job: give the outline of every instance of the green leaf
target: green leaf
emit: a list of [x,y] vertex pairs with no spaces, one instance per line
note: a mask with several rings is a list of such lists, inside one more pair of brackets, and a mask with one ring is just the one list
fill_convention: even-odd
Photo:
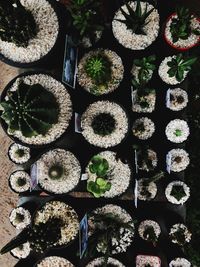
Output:
[[181,63],[181,66],[190,66],[194,64],[197,60],[199,58],[196,57],[192,57],[194,58],[189,58],[183,61],[185,62]]
[[169,69],[167,73],[169,74],[169,77],[174,77],[176,75],[177,71],[175,68],[170,68],[172,69]]
[[183,71],[180,69],[178,69],[176,75],[176,77],[177,81],[181,82],[183,80],[184,76],[184,71]]

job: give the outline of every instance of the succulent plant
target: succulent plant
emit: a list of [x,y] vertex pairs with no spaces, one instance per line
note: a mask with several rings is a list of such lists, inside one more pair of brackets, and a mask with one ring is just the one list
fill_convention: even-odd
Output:
[[155,232],[154,227],[149,225],[150,226],[146,226],[145,230],[143,235],[145,239],[146,239],[150,242],[155,243],[153,244],[157,243],[158,239],[158,237],[157,237]]
[[95,181],[88,181],[87,185],[87,189],[89,193],[90,191],[96,198],[101,197],[105,192],[110,190],[111,188],[111,184],[107,179],[107,178],[109,167],[108,161],[104,158],[98,155],[95,155],[91,160],[91,164],[89,165],[89,169],[92,174],[96,174],[97,177]]
[[150,55],[152,56],[144,57],[141,59],[135,59],[134,61],[134,65],[139,68],[139,71],[137,77],[134,77],[132,80],[132,84],[137,88],[143,87],[151,78],[151,74],[153,70],[154,71],[156,67],[154,63],[156,59],[156,56],[154,55]]
[[98,83],[98,85],[107,83],[110,79],[111,75],[111,64],[108,58],[103,53],[99,53],[97,54],[92,56],[87,59],[85,66],[85,70],[86,72],[97,85]]
[[176,240],[180,246],[182,246],[186,243],[185,236],[185,230],[182,228],[180,228],[176,230],[176,233],[175,231],[172,235],[171,233],[171,238],[172,240]]
[[0,36],[1,40],[14,43],[18,46],[20,46],[24,47],[28,46],[29,40],[35,37],[37,33],[37,27],[36,23],[32,14],[29,10],[26,10],[19,0],[1,0],[0,5]]
[[109,135],[114,131],[116,124],[116,122],[112,115],[108,113],[100,113],[93,118],[92,125],[91,125],[93,129],[94,133],[103,136]]
[[24,178],[19,177],[17,180],[17,185],[20,186],[24,186],[26,183],[26,179]]
[[48,174],[51,179],[54,180],[59,180],[63,175],[65,171],[63,167],[63,166],[58,165],[54,165],[50,167],[49,172]]
[[39,225],[33,225],[32,227],[26,228],[19,234],[6,245],[1,249],[0,254],[4,254],[21,245],[27,242],[27,241],[30,242],[31,248],[36,252],[43,252],[48,249],[54,246],[56,242],[60,239],[61,235],[61,228],[62,224],[60,219],[56,218],[52,218],[47,221],[48,222],[42,223],[37,224]]
[[191,70],[191,66],[197,61],[197,57],[187,57],[187,58],[180,53],[171,59],[167,64],[169,68],[168,72],[169,77],[176,77],[177,81],[180,82],[184,79],[184,73],[185,71],[189,71]]
[[170,26],[170,30],[172,37],[173,42],[175,43],[180,39],[184,40],[188,38],[192,33],[198,35],[200,35],[200,29],[192,29],[191,24],[191,22],[194,17],[194,15],[192,15],[189,9],[185,7],[177,7],[176,11],[177,17],[173,17]]
[[8,127],[8,132],[13,135],[16,131],[20,131],[22,135],[29,138],[40,134],[45,135],[53,125],[58,122],[59,107],[57,103],[54,95],[39,84],[29,85],[21,81],[16,91],[8,91],[6,97],[4,101],[0,103],[3,109],[1,117],[6,123]]
[[171,195],[177,199],[178,201],[184,197],[185,195],[186,197],[186,194],[183,188],[183,186],[175,185],[174,185],[171,192]]
[[71,0],[67,6],[67,8],[71,15],[73,27],[75,28],[78,40],[78,42],[82,42],[79,40],[86,36],[89,37],[91,42],[94,43],[95,41],[95,31],[102,31],[103,29],[103,22],[102,24],[103,19],[99,11],[101,5],[100,1],[90,0]]
[[146,6],[144,11],[142,11],[141,3],[140,0],[137,0],[136,8],[134,11],[133,8],[127,3],[125,3],[126,9],[127,7],[127,13],[121,6],[120,9],[125,19],[124,20],[120,19],[115,19],[118,21],[124,23],[127,27],[128,29],[132,30],[133,33],[138,34],[146,35],[146,34],[143,29],[145,25],[146,25],[149,23],[148,19],[149,15],[153,12],[154,8],[153,8],[148,11],[147,12],[148,7],[148,3],[146,3]]
[[15,152],[15,154],[19,157],[23,157],[25,153],[26,152],[22,149],[17,149]]

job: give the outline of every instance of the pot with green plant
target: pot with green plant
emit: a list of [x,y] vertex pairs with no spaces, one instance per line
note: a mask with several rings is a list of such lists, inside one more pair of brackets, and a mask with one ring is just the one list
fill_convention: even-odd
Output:
[[116,152],[108,151],[104,151],[94,156],[93,156],[86,168],[86,172],[88,176],[87,185],[87,190],[92,193],[95,197],[99,197],[112,198],[117,197],[124,193],[127,189],[130,183],[131,175],[131,170],[128,164],[123,162],[118,156]]
[[168,201],[174,204],[179,205],[181,204],[182,205],[189,199],[190,195],[190,190],[189,186],[187,186],[184,182],[180,181],[176,180],[178,181],[174,181],[168,184],[165,190],[165,194]]
[[188,74],[191,70],[192,69],[192,65],[197,61],[197,57],[189,56],[185,56],[185,55],[181,53],[179,54],[167,57],[161,62],[158,72],[161,79],[166,83],[171,85],[175,85],[180,83],[184,81]]
[[138,199],[144,201],[148,201],[152,200],[156,197],[157,191],[157,186],[156,182],[160,180],[160,179],[164,177],[164,172],[161,171],[151,177],[147,178],[140,178],[138,181],[138,191],[137,196],[138,194]]
[[31,158],[31,151],[29,147],[23,146],[19,144],[16,143],[12,143],[9,147],[8,152],[9,159],[16,164],[24,164],[28,162]]
[[170,229],[169,233],[169,237],[172,243],[176,244],[180,246],[184,246],[185,245],[191,241],[192,234],[191,233],[188,229],[187,226],[182,223],[176,223],[178,224],[174,224]]
[[134,50],[142,50],[146,48],[154,42],[158,35],[159,31],[159,15],[157,9],[152,5],[147,2],[143,2],[139,0],[135,1],[131,1],[123,5],[119,8],[115,14],[112,22],[112,26],[113,34],[120,44],[127,48]]
[[78,68],[78,81],[81,86],[88,92],[94,95],[98,96],[110,93],[117,89],[119,85],[123,78],[124,70],[123,64],[121,58],[114,52],[110,50],[106,49],[100,49],[91,51],[83,56],[79,63]]
[[60,17],[57,5],[53,0],[44,0],[34,1],[26,0],[22,1],[18,0],[2,0],[0,3],[0,58],[8,64],[25,68],[34,66],[46,61],[52,55],[55,50],[60,39]]
[[104,28],[104,18],[101,11],[102,11],[102,6],[100,1],[90,0],[73,0],[68,2],[66,6],[68,11],[69,11],[71,19],[71,28],[74,39],[77,44],[87,48],[92,46],[101,38]]
[[147,241],[151,243],[152,243],[155,247],[157,243],[160,235],[161,233],[161,229],[159,225],[156,221],[150,220],[145,220],[141,222],[138,228],[138,231],[139,235],[142,239]]
[[48,144],[53,142],[61,136],[67,130],[72,114],[72,105],[70,96],[63,84],[49,75],[35,72],[30,72],[32,73],[22,74],[15,78],[7,85],[2,94],[1,97],[0,107],[1,123],[5,131],[11,138],[20,143],[30,146],[39,146]]
[[129,213],[124,209],[119,206],[111,204],[109,204],[99,208],[95,209],[89,216],[88,223],[89,227],[89,231],[88,256],[93,257],[98,253],[103,254],[104,260],[104,264],[107,264],[108,258],[113,255],[119,253],[126,252],[128,248],[129,248],[133,241],[135,229],[133,220]]
[[155,131],[155,125],[153,121],[147,117],[143,117],[136,119],[134,123],[132,128],[132,132],[134,136],[141,140],[146,140],[150,138],[151,138]]
[[186,7],[182,6],[178,6],[175,13],[171,14],[167,20],[165,27],[164,34],[165,41],[172,47],[178,50],[184,51],[189,49],[199,44],[200,38],[200,19],[194,14]]
[[156,90],[152,88],[149,88],[146,87],[142,88],[137,88],[135,91],[132,87],[132,111],[138,113],[151,113],[155,110],[156,100]]
[[13,172],[12,172],[9,177],[8,181],[10,189],[14,192],[18,194],[22,193],[26,193],[30,190],[31,178],[30,176],[26,171],[22,170],[17,170]]

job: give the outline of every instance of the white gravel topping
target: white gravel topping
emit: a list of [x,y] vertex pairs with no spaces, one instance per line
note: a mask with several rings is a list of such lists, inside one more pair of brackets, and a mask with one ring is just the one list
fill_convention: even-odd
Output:
[[167,94],[166,93],[168,99],[168,95],[170,100],[166,99],[166,104],[167,108],[168,108],[173,111],[179,111],[183,109],[187,106],[188,102],[188,95],[186,91],[180,88],[175,88],[173,89],[168,89]]
[[145,240],[148,241],[153,241],[148,239],[150,238],[149,234],[148,236],[144,236],[146,230],[150,227],[152,228],[153,226],[154,232],[155,234],[157,239],[158,239],[161,233],[161,229],[158,223],[152,220],[145,220],[141,222],[138,228],[138,232],[140,237]]
[[[49,151],[41,156],[39,160],[37,162],[37,166],[39,169],[39,174],[38,178],[39,184],[43,189],[52,193],[59,194],[67,193],[75,188],[79,182],[81,174],[81,167],[79,162],[72,152],[61,149],[55,149]],[[49,175],[49,171],[53,166],[58,166],[62,167],[64,172],[62,176],[58,179],[52,179]]]
[[[176,223],[178,224],[174,224],[171,228],[169,234],[169,236],[172,242],[173,243],[177,244],[181,246],[185,245],[185,244],[190,242],[192,237],[192,234],[191,233],[185,225],[181,223]],[[176,240],[178,239],[174,236],[177,232],[180,232],[181,231],[185,239],[184,241],[180,240]]]
[[[104,258],[102,257],[98,258],[97,258],[92,261],[88,264],[87,263],[86,267],[101,267],[104,262]],[[116,259],[109,257],[108,260],[108,264],[109,264],[116,267],[125,267],[125,265],[124,265],[119,261]]]
[[179,258],[176,258],[169,263],[169,267],[191,267],[191,264],[187,259],[178,257]]
[[162,80],[166,83],[171,85],[175,85],[181,83],[186,77],[189,72],[188,70],[186,71],[184,71],[183,78],[183,80],[179,82],[179,80],[178,82],[175,76],[171,77],[170,77],[168,73],[167,73],[170,68],[170,67],[166,64],[172,60],[172,58],[176,59],[176,55],[173,56],[171,56],[165,57],[165,58],[161,63],[158,70],[159,75]]
[[[190,196],[190,187],[187,186],[184,182],[180,181],[174,181],[170,183],[169,183],[166,188],[165,190],[165,194],[168,201],[174,204],[180,205],[179,204],[183,205],[189,198]],[[183,188],[185,195],[186,196],[184,196],[179,200],[171,194],[172,192],[172,190],[174,186],[181,186]]]
[[177,148],[178,149],[173,149],[169,151],[166,157],[166,159],[170,157],[171,157],[171,159],[170,170],[174,172],[179,172],[185,170],[188,166],[190,162],[189,154],[183,149]]
[[[111,184],[111,188],[110,190],[105,192],[103,196],[103,197],[108,198],[112,198],[120,195],[126,191],[130,183],[131,175],[131,170],[128,164],[123,163],[120,158],[117,158],[117,153],[115,152],[109,151],[105,151],[100,153],[97,155],[105,159],[106,159],[109,165],[108,174],[106,178],[106,180],[110,182]],[[96,174],[91,173],[89,169],[89,165],[92,163],[90,161],[86,169],[86,173],[88,174],[88,183],[89,181],[93,181],[95,182],[97,178],[98,178]]]
[[[116,12],[114,18],[112,22],[112,28],[114,36],[118,41],[120,44],[127,48],[134,50],[142,50],[146,48],[154,42],[158,35],[159,31],[159,16],[158,12],[155,8],[153,11],[148,17],[145,22],[147,23],[148,21],[148,24],[143,27],[143,31],[145,32],[145,35],[139,34],[135,34],[132,30],[127,28],[127,26],[123,23],[116,20],[117,19],[124,20],[125,18],[121,11],[119,10]],[[130,1],[129,4],[132,8],[134,11],[136,8],[136,1]],[[141,2],[141,7],[142,11],[144,11],[146,6],[146,2]],[[154,7],[151,4],[147,3],[147,11],[148,11]],[[122,8],[127,14],[128,12],[126,5],[123,5]]]
[[30,188],[30,182],[31,178],[30,178],[29,174],[22,170],[20,170],[12,173],[9,178],[10,185],[13,190],[18,193],[22,193],[28,191]]
[[[123,140],[126,135],[128,131],[128,119],[126,114],[124,110],[117,104],[113,102],[107,101],[99,101],[91,104],[83,114],[81,120],[81,126],[83,130],[82,133],[84,137],[90,144],[104,148],[106,148],[114,146],[119,144]],[[95,133],[91,126],[93,119],[98,115],[103,113],[106,113],[112,115],[115,121],[115,128],[113,132],[111,134],[103,136],[99,135]]]
[[26,226],[30,225],[31,221],[31,216],[30,212],[26,209],[22,207],[18,207],[14,209],[13,209],[10,214],[9,219],[12,225],[18,230],[23,230]]
[[59,201],[52,201],[48,202],[43,206],[41,210],[38,210],[34,219],[34,222],[37,226],[40,222],[45,223],[51,218],[57,218],[61,219],[63,224],[61,227],[61,237],[59,241],[54,244],[54,246],[61,245],[65,245],[76,238],[77,235],[79,230],[79,223],[78,216],[74,209],[68,205],[63,202]]
[[190,132],[187,122],[183,120],[177,119],[170,121],[167,126],[165,130],[165,134],[166,134],[168,140],[174,143],[181,143],[187,140],[188,137]]
[[[100,96],[101,95],[109,93],[113,91],[117,88],[119,87],[119,85],[123,78],[124,70],[123,63],[120,57],[113,51],[106,49],[99,48],[99,49],[94,50],[89,52],[83,56],[79,63],[78,68],[78,76],[77,76],[79,84],[87,91],[93,94],[96,90]],[[105,84],[103,83],[99,85],[97,85],[94,81],[87,73],[85,69],[86,61],[94,56],[99,54],[99,53],[106,57],[111,64],[111,77],[109,81]]]
[[[132,90],[132,108],[133,112],[142,113],[152,113],[155,109],[156,99],[156,95],[155,91],[150,92],[147,94],[142,95],[144,96],[138,96],[138,90],[134,90],[133,92]],[[143,107],[141,104],[141,102],[147,102],[148,104],[148,106],[147,107]]]
[[17,79],[16,80],[9,90],[12,91],[16,91],[20,82],[22,81],[29,85],[37,84],[38,83],[44,87],[45,89],[54,94],[55,97],[59,106],[58,123],[54,124],[49,130],[46,135],[39,135],[28,138],[29,137],[24,137],[20,131],[16,131],[13,133],[8,133],[17,138],[21,141],[27,144],[38,145],[42,145],[51,143],[57,139],[65,132],[69,125],[70,120],[72,116],[72,105],[70,96],[67,90],[63,84],[52,77],[48,75],[44,74],[34,74],[32,75],[24,76]]
[[157,186],[155,182],[151,182],[146,185],[145,183],[148,178],[142,178],[138,180],[138,199],[141,200],[145,201],[149,201],[155,198],[155,197],[157,193]]
[[28,257],[31,251],[30,244],[31,243],[27,242],[18,247],[13,249],[12,251],[11,249],[11,254],[15,257],[17,257],[19,259],[23,259]]
[[[118,241],[113,232],[112,243],[112,254],[116,254],[124,252],[126,252],[128,248],[132,243],[133,241],[134,233],[131,231],[122,227],[119,229],[120,237],[120,241]],[[132,218],[128,212],[119,206],[111,204],[107,204],[101,208],[98,208],[93,211],[96,214],[105,214],[110,213],[117,216],[126,223],[132,221]],[[89,227],[89,236],[91,236],[94,231],[95,227],[94,218],[95,217],[91,216],[88,221]],[[100,240],[97,246],[97,251],[103,253],[105,253],[105,246]],[[134,223],[130,224],[134,227]],[[104,227],[103,223],[101,227]]]
[[152,137],[152,136],[155,131],[155,126],[152,120],[146,117],[142,117],[136,120],[135,121],[132,128],[133,135],[139,139],[144,140],[146,140]]
[[[184,48],[182,49],[189,47],[198,43],[199,41],[199,36],[193,33],[191,33],[187,39],[180,39],[176,42],[174,44],[172,36],[170,29],[170,26],[172,22],[172,19],[176,19],[178,17],[177,14],[174,14],[168,21],[166,24],[165,29],[165,36],[170,43],[178,48]],[[196,17],[193,17],[192,21],[191,19],[191,26],[190,24],[192,30],[200,30],[200,22]]]
[[55,43],[58,37],[59,25],[57,16],[53,8],[49,2],[45,0],[20,0],[21,3],[25,8],[31,12],[35,20],[38,30],[37,35],[33,39],[29,40],[29,43],[27,47],[18,47],[13,43],[0,40],[0,53],[4,55],[7,58],[15,62],[24,63],[30,63],[38,60],[45,56],[51,50]]
[[74,265],[66,259],[62,257],[54,256],[48,256],[50,257],[45,257],[41,262],[36,265],[36,267],[74,267]]
[[[146,149],[142,155],[141,156],[141,160],[139,156],[138,163],[138,169],[144,171],[148,172],[153,170],[157,167],[158,163],[158,159],[157,154],[154,150],[150,149]],[[145,155],[147,157],[142,157]],[[149,166],[150,164],[151,162],[151,166]]]
[[159,267],[161,266],[161,262],[160,258],[156,256],[142,255],[138,255],[136,258],[136,267],[144,267],[148,264],[152,267]]
[[30,148],[27,147],[16,143],[13,143],[9,148],[8,153],[10,158],[14,163],[18,164],[22,164],[27,162],[30,158],[31,157],[30,152]]

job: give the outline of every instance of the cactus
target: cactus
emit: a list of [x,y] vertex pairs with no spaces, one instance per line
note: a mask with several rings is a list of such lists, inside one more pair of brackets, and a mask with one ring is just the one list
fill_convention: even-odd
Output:
[[65,171],[63,167],[63,166],[58,165],[54,165],[50,167],[49,172],[48,174],[51,179],[54,180],[59,180],[63,175]]
[[29,85],[25,84],[24,82],[20,82],[17,91],[8,91],[5,101],[1,102],[1,104],[3,111],[1,116],[8,126],[8,133],[13,135],[16,131],[20,131],[22,135],[29,138],[40,134],[45,135],[53,125],[58,122],[59,107],[57,103],[54,95],[39,84]]
[[115,128],[116,122],[112,115],[108,113],[100,113],[93,118],[92,125],[91,125],[93,129],[94,133],[99,135],[102,136],[110,135],[114,130]]
[[32,14],[30,11],[25,9],[22,5],[19,0],[1,0],[0,5],[0,36],[1,40],[14,43],[18,46],[27,47],[30,39],[34,38],[36,36],[37,32],[37,28],[36,23]]
[[86,72],[96,84],[104,84],[110,80],[111,74],[111,64],[109,60],[104,54],[100,53],[94,55],[87,59],[85,66],[85,70]]
[[140,0],[137,0],[136,7],[136,8],[134,11],[132,8],[128,3],[125,3],[126,9],[127,7],[127,11],[126,13],[122,7],[120,7],[120,10],[123,15],[125,19],[124,20],[120,19],[115,19],[115,20],[125,24],[128,27],[126,28],[132,30],[133,33],[138,34],[146,35],[146,34],[143,29],[145,25],[146,25],[150,22],[147,20],[149,16],[153,11],[155,9],[153,8],[148,11],[147,10],[148,5],[146,2],[146,6],[144,11],[142,11]]
[[37,224],[39,225],[33,225],[33,227],[31,228],[26,228],[19,234],[6,245],[1,249],[0,254],[4,254],[21,245],[27,242],[27,241],[30,242],[31,248],[36,252],[43,252],[48,249],[52,247],[57,243],[61,236],[61,220],[57,218],[52,218],[47,221],[48,222],[42,223]]

